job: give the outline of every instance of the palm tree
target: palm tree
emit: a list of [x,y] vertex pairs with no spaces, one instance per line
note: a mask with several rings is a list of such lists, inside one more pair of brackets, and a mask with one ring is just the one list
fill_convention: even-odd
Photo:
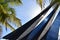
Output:
[[[10,23],[12,23],[16,25],[18,27],[22,26],[21,25],[20,19],[17,18],[15,12],[15,10],[13,8],[9,7],[9,3],[10,5],[15,4],[17,5],[22,4],[21,0],[0,0],[0,24],[4,25],[6,27],[6,31],[8,27],[9,28],[13,31],[15,30],[11,25]],[[1,33],[2,28],[0,31]]]

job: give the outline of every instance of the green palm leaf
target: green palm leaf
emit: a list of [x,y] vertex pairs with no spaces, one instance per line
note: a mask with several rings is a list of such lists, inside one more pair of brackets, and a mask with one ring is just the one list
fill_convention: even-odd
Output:
[[[6,27],[6,29],[9,28],[13,31],[14,30],[16,30],[9,24],[8,20],[9,21],[15,24],[15,26],[16,24],[18,28],[19,26],[20,28],[21,24],[20,18],[19,20],[16,16],[15,10],[13,8],[9,7],[9,2],[10,4],[14,3],[14,5],[18,5],[22,4],[21,0],[0,0],[0,23]],[[1,30],[1,29],[0,28],[0,30]]]
[[4,23],[4,26],[6,26],[6,30],[8,28],[13,31],[15,30],[6,20]]
[[40,5],[42,9],[42,6],[43,0],[37,0],[37,1]]
[[[42,8],[46,2],[48,0],[37,0],[37,1],[41,7]],[[60,0],[49,0],[51,5],[52,3],[56,2],[54,3],[59,3],[60,5]]]

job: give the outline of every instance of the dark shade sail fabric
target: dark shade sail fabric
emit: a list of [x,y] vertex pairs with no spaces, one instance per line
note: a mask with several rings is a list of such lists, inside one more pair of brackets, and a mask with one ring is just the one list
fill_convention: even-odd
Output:
[[38,32],[42,33],[40,32],[43,31],[44,28],[48,21],[52,15],[54,13],[51,13],[51,14],[46,17],[48,18],[46,18],[34,29],[26,36],[20,40],[32,40],[36,35],[37,37]]
[[53,14],[54,10],[49,14],[51,15],[48,15],[46,19],[34,29],[31,33],[27,38],[27,40],[37,40],[38,37],[41,33],[49,21]]
[[58,36],[60,24],[60,11],[56,19],[50,29],[46,35],[46,40],[58,40]]
[[[7,35],[2,38],[6,39],[17,39],[25,30],[26,32],[26,28],[27,29],[38,19],[49,10],[52,6],[51,4],[50,6],[49,6],[45,9],[38,15],[28,22],[21,27]],[[54,4],[53,3],[53,5],[54,5]]]
[[[16,40],[19,36],[21,36],[22,33],[23,33],[35,22],[44,14],[46,14],[46,12],[50,9],[52,5],[46,8],[45,10],[43,10],[41,13],[31,20],[25,24],[23,26],[17,29],[18,29],[9,34],[6,36],[2,37],[5,38],[5,39]],[[40,35],[40,33],[42,32],[45,26],[45,27],[49,20],[54,13],[54,11],[52,11],[52,13],[46,18],[47,20],[45,20],[41,24],[38,25],[38,27],[36,27],[36,28],[28,34],[27,38],[25,40],[37,40],[37,37]],[[47,35],[45,38],[46,40],[49,40],[47,39],[48,37]],[[51,31],[49,30],[47,34],[49,35],[49,31]],[[23,38],[22,40],[24,40]],[[42,26],[40,27],[40,26]],[[38,30],[38,29],[40,29]],[[30,36],[30,35],[32,35]],[[37,25],[37,24],[36,24]],[[33,35],[33,36],[32,36]]]

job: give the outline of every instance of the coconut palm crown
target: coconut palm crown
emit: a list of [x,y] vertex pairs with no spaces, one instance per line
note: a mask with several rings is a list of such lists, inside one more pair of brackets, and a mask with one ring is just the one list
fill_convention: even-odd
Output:
[[21,25],[20,19],[17,18],[15,12],[15,10],[13,8],[9,7],[9,3],[10,5],[14,4],[17,5],[22,4],[21,0],[0,0],[0,24],[4,25],[6,28],[6,29],[9,28],[13,31],[14,30],[15,30],[10,24],[10,23],[14,24],[18,27],[22,26]]

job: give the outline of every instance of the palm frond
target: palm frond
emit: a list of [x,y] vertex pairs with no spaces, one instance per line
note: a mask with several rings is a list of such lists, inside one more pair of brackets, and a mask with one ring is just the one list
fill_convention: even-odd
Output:
[[6,28],[7,29],[8,28],[12,30],[12,31],[16,30],[6,21],[5,20],[4,25]]
[[38,4],[40,4],[40,5],[42,9],[42,6],[43,0],[37,0]]
[[9,3],[12,4],[12,3],[16,5],[22,4],[21,0],[0,0],[0,23],[3,23],[1,24],[6,26],[6,31],[8,27],[9,28],[12,30],[16,30],[8,23],[9,19],[10,21],[16,23],[14,24],[18,26],[16,27],[20,27],[21,26],[21,22],[20,21],[16,16],[15,10],[13,8],[9,7]]
[[3,11],[3,13],[6,13],[6,11],[3,6],[3,5],[0,4],[1,11]]
[[37,0],[37,1],[41,8],[42,10],[45,6],[45,4],[47,0]]
[[6,0],[0,0],[0,3],[4,2]]
[[[46,3],[47,0],[38,0],[36,1],[40,4],[41,8],[43,8],[45,3]],[[55,1],[55,3],[59,2],[60,4],[60,0],[49,0],[50,4],[54,3]],[[47,1],[47,3],[48,3],[48,2]]]
[[20,19],[19,19],[13,15],[10,14],[9,20],[14,23],[16,23],[14,24],[18,27],[21,27],[21,23]]
[[11,12],[11,14],[9,14],[9,19],[7,20],[11,20],[9,21],[15,23],[16,26],[19,27],[21,26],[21,22],[20,19],[19,19],[15,16],[15,12],[13,8],[10,8],[9,12],[10,10]]
[[7,2],[10,3],[12,5],[18,5],[22,4],[21,0],[14,0],[10,1],[10,0]]
[[7,14],[11,14],[16,16],[15,11],[13,8],[8,8],[8,12],[10,13]]
[[21,0],[0,0],[0,4],[12,3],[17,4],[17,2],[21,4],[22,4]]

